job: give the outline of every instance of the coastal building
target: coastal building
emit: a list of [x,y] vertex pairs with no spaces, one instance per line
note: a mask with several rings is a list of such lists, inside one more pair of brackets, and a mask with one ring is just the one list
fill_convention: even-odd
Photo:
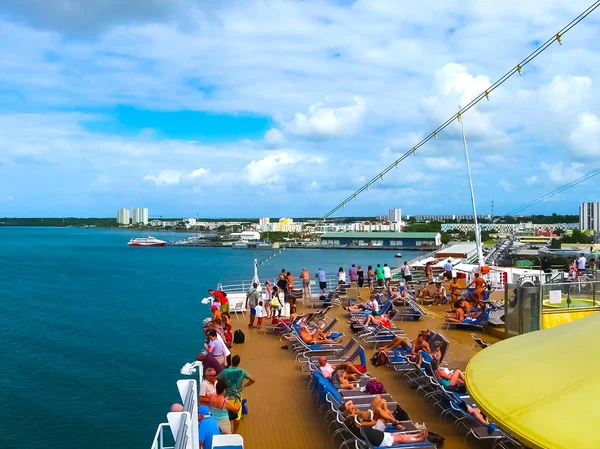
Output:
[[600,202],[589,202],[587,203],[582,203],[579,208],[579,228],[582,230],[591,230],[596,233],[600,233]]
[[394,248],[417,249],[431,249],[441,246],[441,234],[436,232],[351,232],[329,232],[322,235],[320,239],[322,245],[334,247],[354,247],[377,248]]
[[147,225],[148,223],[148,208],[133,208],[132,211],[132,223],[135,224],[140,224]]
[[124,225],[129,225],[130,223],[130,213],[129,209],[125,208],[119,208],[117,212],[117,223]]
[[393,209],[389,209],[388,218],[389,222],[392,223],[398,223],[402,221],[402,209],[398,208],[391,208]]
[[[534,224],[530,222],[528,223],[509,224],[505,223],[480,223],[479,226],[482,231],[487,231],[509,235],[527,232],[531,234],[550,233],[555,230],[558,229],[565,231],[578,228],[578,223],[572,223],[540,224]],[[444,232],[452,231],[467,232],[474,231],[475,228],[473,223],[441,223],[441,231]]]

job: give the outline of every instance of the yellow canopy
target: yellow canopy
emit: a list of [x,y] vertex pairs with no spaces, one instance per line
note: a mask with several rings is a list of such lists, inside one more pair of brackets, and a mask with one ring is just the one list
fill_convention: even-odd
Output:
[[528,446],[536,448],[587,449],[600,449],[600,312],[577,321],[505,340],[480,351],[469,363],[466,370],[466,381],[473,401],[487,414],[489,419]]

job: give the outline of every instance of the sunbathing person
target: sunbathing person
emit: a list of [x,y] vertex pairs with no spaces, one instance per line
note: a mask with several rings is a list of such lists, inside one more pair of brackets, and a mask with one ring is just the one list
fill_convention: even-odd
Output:
[[361,433],[360,429],[361,425],[364,433],[370,444],[374,447],[391,447],[395,445],[427,441],[427,430],[422,430],[415,433],[395,433],[383,432],[372,427],[363,426],[359,416],[355,415],[347,418],[345,423],[347,427],[355,436],[361,440],[364,438]]
[[430,302],[433,300],[430,293],[428,288],[427,287],[423,287],[420,291],[418,297],[418,298],[421,302],[423,304],[426,302]]
[[[330,379],[332,374],[338,366],[329,364],[325,356],[321,356],[319,359],[319,369],[321,373],[326,379]],[[343,370],[346,380],[356,381],[362,374],[355,366],[348,362]],[[342,367],[342,365],[339,366]]]
[[422,362],[422,356],[421,352],[431,353],[430,347],[426,339],[427,335],[427,331],[421,331],[418,336],[416,340],[413,341],[412,349],[411,354],[409,357],[412,361],[416,362],[417,366],[420,367]]
[[355,389],[355,385],[351,382],[357,382],[357,377],[355,372],[360,375],[360,373],[352,364],[344,363],[337,366],[332,372],[330,378],[331,383],[335,388],[351,390]]
[[347,401],[339,408],[345,418],[356,415],[361,420],[363,425],[373,427],[384,432],[388,422],[389,423],[399,430],[405,430],[405,428],[399,421],[394,418],[393,413],[389,410],[388,405],[386,400],[377,395],[373,399],[369,409],[365,411],[359,410],[353,403],[351,399]]
[[486,427],[490,424],[487,418],[479,408],[473,407],[469,404],[463,401],[458,403],[460,408],[471,415],[476,419],[483,425]]
[[459,300],[455,306],[455,309],[445,314],[446,319],[453,322],[462,322],[467,314],[471,312],[471,304],[467,300],[463,298],[459,298]]
[[372,313],[376,313],[379,309],[379,305],[376,299],[370,299],[364,304],[359,304],[355,306],[350,306],[347,310],[351,312],[358,313],[366,311],[371,311]]
[[[372,315],[368,315],[362,322],[363,326],[368,326],[372,324],[375,325],[381,325],[388,328],[391,327],[392,324],[390,320],[390,316],[388,313],[384,313],[384,314],[380,316]],[[351,320],[355,322],[361,322],[358,320]]]
[[443,284],[438,282],[439,283],[436,283],[437,290],[435,291],[433,295],[434,305],[441,305],[445,299],[446,297],[446,290]]
[[432,359],[431,363],[431,367],[433,371],[438,379],[441,385],[450,391],[466,391],[466,385],[464,373],[460,370],[450,370],[444,367],[440,367],[438,362],[436,359]]
[[431,359],[434,359],[438,361],[438,362],[441,361],[442,355],[443,355],[441,350],[442,342],[440,341],[435,341],[432,346],[432,351],[430,354]]
[[457,278],[454,278],[451,283],[449,287],[451,296],[451,304],[455,304],[458,300],[462,289],[459,284]]
[[383,346],[379,349],[382,350],[386,352],[389,352],[397,348],[402,348],[400,349],[406,350],[410,348],[410,344],[407,340],[397,336],[395,336],[389,343],[384,346]]
[[329,339],[329,333],[324,333],[319,329],[315,330],[312,334],[307,327],[302,327],[299,332],[299,336],[305,343],[309,344],[318,343],[316,344],[325,343],[337,343],[336,340]]

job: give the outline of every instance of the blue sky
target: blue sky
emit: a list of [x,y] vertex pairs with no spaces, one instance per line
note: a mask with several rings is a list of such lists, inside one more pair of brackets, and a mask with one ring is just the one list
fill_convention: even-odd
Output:
[[[423,137],[588,6],[590,0],[525,2],[513,0],[494,2],[448,0],[423,3],[376,0],[340,1],[270,1],[128,0],[72,1],[6,0],[0,4],[0,216],[112,216],[119,207],[149,207],[151,216],[321,216]],[[488,213],[493,199],[497,215],[508,211],[598,167],[600,156],[599,48],[600,11],[566,34],[563,46],[555,45],[491,95],[491,99],[465,115],[479,212]],[[345,208],[344,215],[377,215],[398,206],[406,213],[470,213],[466,171],[458,127],[453,126]],[[599,181],[593,179],[529,210],[533,213],[576,213],[580,201],[600,201]]]

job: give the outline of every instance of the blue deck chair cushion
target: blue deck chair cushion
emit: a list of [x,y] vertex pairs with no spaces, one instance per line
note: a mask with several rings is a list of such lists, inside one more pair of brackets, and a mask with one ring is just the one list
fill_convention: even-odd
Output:
[[360,346],[359,355],[360,364],[366,367],[367,366],[367,362],[365,353],[363,348],[361,347]]

